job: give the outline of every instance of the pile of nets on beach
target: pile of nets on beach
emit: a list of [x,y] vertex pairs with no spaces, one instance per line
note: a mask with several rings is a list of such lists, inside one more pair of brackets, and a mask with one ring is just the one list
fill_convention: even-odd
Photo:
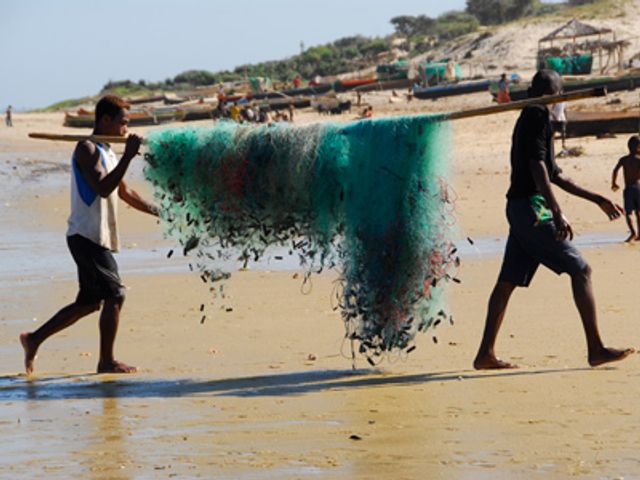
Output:
[[437,117],[416,116],[359,121],[346,124],[326,123],[297,127],[286,123],[256,126],[223,121],[208,128],[184,128],[160,130],[148,134],[145,176],[153,184],[166,232],[180,241],[185,253],[194,250],[203,280],[214,282],[228,278],[229,272],[219,269],[221,258],[237,257],[241,264],[260,260],[273,245],[285,246],[290,255],[296,255],[307,276],[335,266],[341,273],[336,302],[346,326],[346,335],[369,360],[394,350],[412,351],[416,332],[431,328],[447,318],[441,302],[441,283],[455,278],[458,259],[451,238],[453,199],[447,181],[448,126]]

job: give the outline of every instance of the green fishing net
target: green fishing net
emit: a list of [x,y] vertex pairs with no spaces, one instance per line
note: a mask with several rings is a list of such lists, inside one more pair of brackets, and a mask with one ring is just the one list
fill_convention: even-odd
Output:
[[448,126],[440,117],[418,116],[358,121],[348,124],[326,123],[298,127],[283,123],[256,126],[220,121],[211,128],[183,128],[154,131],[148,136],[145,175],[154,186],[166,232],[179,240],[186,253],[194,249],[203,280],[215,282],[230,276],[219,267],[223,259],[234,257],[244,264],[262,259],[270,246],[285,246],[290,255],[296,255],[307,276],[327,268],[338,268],[341,274],[336,299],[346,326],[346,335],[369,360],[391,350],[413,350],[415,333],[429,329],[447,318],[441,303],[441,283],[455,278],[458,257],[450,238],[453,205],[447,179]]

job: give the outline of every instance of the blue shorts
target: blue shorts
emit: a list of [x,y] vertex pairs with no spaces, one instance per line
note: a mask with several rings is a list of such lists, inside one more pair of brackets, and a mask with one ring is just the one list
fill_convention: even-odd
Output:
[[542,264],[557,274],[567,273],[572,275],[583,271],[589,266],[578,250],[567,240],[555,240],[556,229],[553,221],[545,221],[538,223],[529,199],[522,199],[509,199],[507,203],[507,213],[510,229],[501,269],[498,280],[525,287],[529,285],[539,265]]
[[640,212],[640,185],[633,185],[625,187],[623,191],[624,208],[626,214],[630,214],[635,211]]

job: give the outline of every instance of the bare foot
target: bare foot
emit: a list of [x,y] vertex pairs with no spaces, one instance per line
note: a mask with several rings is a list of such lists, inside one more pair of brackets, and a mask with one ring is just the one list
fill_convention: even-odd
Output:
[[590,353],[588,360],[590,366],[594,367],[608,363],[619,361],[624,359],[631,354],[635,352],[635,348],[629,348],[622,350],[604,347],[598,354],[592,355]]
[[474,361],[473,365],[476,370],[503,369],[511,369],[518,368],[518,366],[504,361],[493,355],[486,355],[484,356],[478,356]]
[[114,360],[114,361],[107,363],[99,362],[97,369],[97,373],[115,373],[122,374],[135,373],[138,371],[137,367],[128,365],[122,362]]
[[639,240],[635,233],[631,233],[628,238],[623,242],[627,243],[631,243],[630,242]]
[[25,357],[24,358],[25,372],[26,370],[27,375],[31,375],[33,371],[33,365],[36,355],[38,347],[30,340],[30,333],[24,331],[19,337],[21,343],[24,350]]

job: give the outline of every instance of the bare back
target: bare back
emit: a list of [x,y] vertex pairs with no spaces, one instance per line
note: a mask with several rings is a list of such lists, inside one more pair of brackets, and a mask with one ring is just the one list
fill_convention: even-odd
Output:
[[633,155],[628,155],[619,159],[618,165],[622,166],[625,184],[626,187],[634,185],[640,184],[640,157]]

